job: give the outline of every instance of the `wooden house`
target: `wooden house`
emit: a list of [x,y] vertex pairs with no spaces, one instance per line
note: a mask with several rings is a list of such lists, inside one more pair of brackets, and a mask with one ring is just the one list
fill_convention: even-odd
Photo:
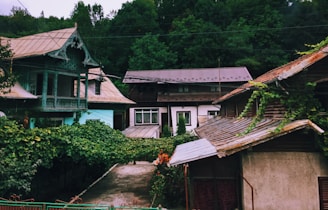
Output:
[[85,79],[81,80],[80,88],[80,92],[81,98],[84,98],[85,92],[85,85],[88,84],[88,90],[87,94],[88,100],[88,107],[87,111],[82,111],[79,121],[82,125],[88,120],[99,120],[103,122],[111,127],[115,129],[122,130],[126,128],[126,121],[127,111],[130,105],[135,104],[135,102],[125,97],[117,88],[113,83],[109,77],[111,75],[107,75],[99,68],[93,68],[89,69],[88,76],[88,83]]
[[230,92],[234,88],[252,79],[246,67],[223,67],[221,68],[183,69],[144,70],[134,71],[130,70],[126,72],[123,82],[129,85],[130,92],[128,97],[137,103],[129,109],[129,127],[123,132],[126,136],[142,138],[156,138],[160,137],[165,125],[167,125],[173,135],[176,135],[179,116],[184,117],[187,131],[190,132],[197,127],[220,112],[220,106],[212,104],[212,101],[224,94]]
[[[9,38],[1,37],[1,45],[9,44],[14,56],[7,60],[1,61],[0,66],[3,72],[7,72],[11,71],[17,76],[18,80],[14,87],[1,94],[0,110],[9,118],[20,120],[29,120],[29,127],[39,126],[43,124],[51,125],[70,124],[76,119],[76,113],[87,110],[88,109],[87,98],[87,91],[84,92],[85,96],[81,97],[80,93],[81,89],[81,80],[87,78],[89,68],[93,68],[99,66],[97,62],[91,57],[77,30],[77,27],[69,28],[26,36],[18,38]],[[78,85],[75,92],[75,83]],[[85,85],[85,91],[89,85]]]
[[[278,129],[284,116],[285,108],[279,101],[275,101],[268,105],[263,118],[249,133],[244,133],[251,123],[258,106],[248,113],[248,117],[238,118],[254,89],[254,83],[246,83],[229,93],[214,100],[213,104],[221,104],[220,116],[210,120],[206,124],[195,129],[196,133],[200,139],[189,143],[178,145],[170,161],[171,165],[183,165],[188,171],[188,191],[190,209],[206,209],[210,210],[233,209],[255,210],[253,209],[280,210],[297,209],[301,210],[316,209],[327,209],[328,203],[327,191],[328,187],[328,163],[319,142],[323,139],[322,135],[325,131],[308,119],[301,119],[292,121]],[[253,80],[277,88],[282,88],[288,95],[288,90],[298,84],[304,84],[308,82],[316,83],[316,96],[322,103],[326,111],[327,107],[328,45],[317,51],[299,58],[291,62],[270,71]],[[323,112],[321,117],[328,117]]]

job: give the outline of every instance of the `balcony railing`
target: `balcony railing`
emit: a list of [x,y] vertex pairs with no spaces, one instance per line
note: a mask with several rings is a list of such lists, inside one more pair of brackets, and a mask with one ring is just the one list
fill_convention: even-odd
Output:
[[80,99],[72,97],[54,97],[48,96],[46,100],[45,106],[40,100],[42,112],[43,111],[62,112],[70,112],[75,111],[86,110],[87,108],[87,100],[83,99]]

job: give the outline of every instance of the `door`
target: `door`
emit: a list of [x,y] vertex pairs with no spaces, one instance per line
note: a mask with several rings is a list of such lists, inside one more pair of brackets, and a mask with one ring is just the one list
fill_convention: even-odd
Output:
[[194,209],[207,210],[235,210],[238,206],[238,197],[236,179],[227,179],[207,180],[195,180],[193,195],[194,193]]

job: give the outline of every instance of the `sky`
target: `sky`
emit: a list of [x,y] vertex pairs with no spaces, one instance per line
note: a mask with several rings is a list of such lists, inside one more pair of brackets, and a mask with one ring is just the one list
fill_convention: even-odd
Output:
[[[79,0],[0,0],[0,15],[8,16],[11,12],[13,6],[22,8],[23,9],[27,9],[32,16],[36,17],[40,17],[41,12],[43,11],[45,17],[54,16],[59,18],[63,17],[68,18],[74,9],[75,5],[77,4]],[[103,8],[105,16],[111,12],[109,11],[121,9],[122,3],[131,2],[131,0],[82,0],[86,6],[88,4],[92,5],[96,3],[101,5]]]

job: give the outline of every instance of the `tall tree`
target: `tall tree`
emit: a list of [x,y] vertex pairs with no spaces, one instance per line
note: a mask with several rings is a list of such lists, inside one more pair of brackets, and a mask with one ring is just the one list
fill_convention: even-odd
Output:
[[136,40],[132,47],[132,55],[129,60],[129,69],[134,70],[160,69],[171,68],[175,68],[175,64],[177,59],[177,55],[169,50],[168,46],[164,43],[159,41],[159,35],[153,35],[149,33],[142,37]]
[[283,36],[283,42],[285,46],[288,46],[292,53],[290,59],[291,60],[298,56],[295,52],[307,50],[306,44],[314,44],[322,40],[327,36],[328,22],[328,2],[324,0],[303,1],[297,0],[289,0],[289,5],[286,9],[285,14],[285,28]]
[[128,61],[130,56],[132,52],[131,47],[134,42],[136,38],[140,38],[147,33],[150,32],[157,34],[159,30],[159,27],[157,21],[157,15],[154,2],[153,0],[134,0],[134,1],[123,4],[122,9],[118,11],[117,15],[110,21],[110,26],[106,32],[106,39],[103,43],[107,52],[106,62],[109,63],[104,64],[106,72],[111,71],[112,74],[117,74],[123,76],[128,68]]
[[91,35],[92,33],[92,28],[93,28],[91,19],[90,14],[90,6],[83,3],[83,1],[79,1],[75,6],[75,7],[71,15],[71,19],[77,23],[78,25],[79,31],[82,37],[87,37]]
[[189,15],[188,17],[180,19],[174,20],[172,30],[169,35],[169,44],[170,49],[178,53],[178,68],[190,68],[211,67],[215,67],[218,65],[217,61],[221,54],[220,47],[221,39],[220,35],[221,31],[220,28],[208,22],[206,22],[201,19],[196,19],[193,15]]

